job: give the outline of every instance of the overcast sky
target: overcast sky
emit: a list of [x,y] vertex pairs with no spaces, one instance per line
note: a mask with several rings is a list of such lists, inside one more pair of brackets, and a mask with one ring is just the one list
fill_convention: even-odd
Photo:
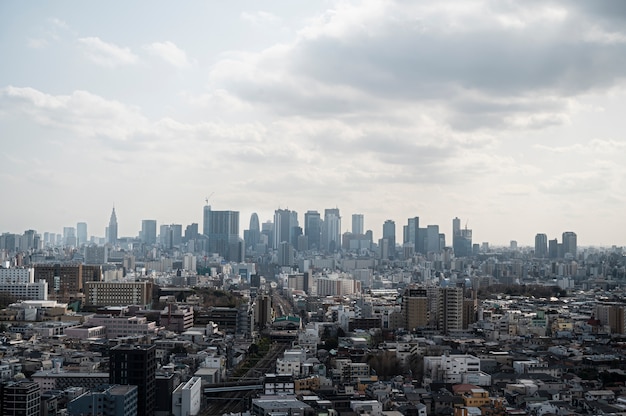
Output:
[[366,227],[380,237],[384,220],[394,219],[400,239],[408,217],[419,216],[421,225],[438,224],[450,239],[452,217],[457,216],[474,231],[474,242],[532,244],[538,231],[560,239],[563,231],[576,231],[579,245],[626,245],[626,1],[467,1],[218,1],[163,2],[159,1],[6,1],[0,2],[0,232],[54,231],[86,220],[90,235],[103,236],[113,204],[116,208],[120,235],[136,236],[143,219],[157,219],[159,223],[202,223],[202,208],[208,195],[214,210],[240,210],[240,229],[247,228],[251,212],[258,212],[261,222],[272,219],[275,208],[298,210],[301,225],[305,210],[339,207],[343,217],[343,231],[351,229],[351,213],[364,213]]

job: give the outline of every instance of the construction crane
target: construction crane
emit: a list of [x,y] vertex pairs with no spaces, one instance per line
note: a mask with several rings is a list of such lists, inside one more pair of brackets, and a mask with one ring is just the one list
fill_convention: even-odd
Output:
[[207,206],[209,201],[210,197],[215,193],[213,192],[211,192],[205,199]]

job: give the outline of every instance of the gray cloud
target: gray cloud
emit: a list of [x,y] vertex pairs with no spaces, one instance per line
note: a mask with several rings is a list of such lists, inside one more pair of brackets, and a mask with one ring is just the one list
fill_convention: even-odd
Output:
[[[386,101],[443,105],[449,112],[443,119],[457,129],[494,128],[541,128],[566,122],[567,103],[561,98],[546,100],[545,96],[569,97],[622,83],[626,74],[626,42],[602,42],[602,36],[626,36],[623,26],[617,32],[606,21],[603,7],[593,15],[562,2],[550,3],[534,2],[524,3],[488,2],[483,10],[478,3],[474,8],[459,7],[454,13],[455,2],[451,7],[415,7],[410,3],[373,3],[380,13],[369,15],[364,11],[361,22],[348,14],[361,12],[357,7],[341,9],[302,31],[300,38],[291,45],[270,49],[260,54],[222,62],[223,68],[213,73],[230,91],[249,101],[264,104],[279,114],[306,114],[311,117],[324,116],[342,117],[358,112],[372,113],[385,110]],[[479,95],[481,100],[469,100],[467,95]]]

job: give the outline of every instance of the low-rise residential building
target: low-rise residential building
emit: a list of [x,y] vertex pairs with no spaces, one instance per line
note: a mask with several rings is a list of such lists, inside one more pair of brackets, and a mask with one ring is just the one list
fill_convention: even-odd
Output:
[[92,389],[104,384],[108,384],[109,380],[109,373],[91,373],[75,372],[53,371],[38,371],[31,376],[32,380],[40,386],[41,391],[56,390],[62,390],[71,387],[82,387],[88,389]]
[[93,306],[116,306],[137,305],[146,306],[151,305],[153,285],[151,282],[105,282],[85,282],[85,304]]
[[100,315],[95,315],[89,319],[88,324],[96,326],[102,326],[106,327],[106,332],[107,338],[114,338],[141,335],[154,335],[158,332],[158,328],[155,322],[148,322],[147,318],[143,317],[130,317],[122,316]]
[[93,389],[70,401],[67,408],[69,416],[79,416],[89,414],[95,414],[103,416],[133,416],[137,415],[137,397],[138,387],[133,385],[104,385]]

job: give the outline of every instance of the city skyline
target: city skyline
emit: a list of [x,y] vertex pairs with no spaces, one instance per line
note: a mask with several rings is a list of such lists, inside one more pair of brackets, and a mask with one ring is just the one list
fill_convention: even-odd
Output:
[[103,236],[114,204],[121,236],[136,236],[144,219],[156,219],[159,224],[201,224],[204,199],[216,210],[240,211],[241,230],[255,211],[261,223],[273,218],[276,208],[297,210],[301,227],[307,210],[341,209],[341,233],[351,230],[351,214],[364,213],[364,228],[380,238],[385,220],[396,222],[396,242],[407,219],[419,216],[421,226],[438,225],[451,246],[452,219],[457,217],[473,231],[473,241],[505,245],[511,240],[533,247],[536,233],[545,233],[550,240],[569,230],[577,233],[580,245],[626,246],[626,207],[625,122],[622,114],[626,104],[626,5],[621,2],[489,2],[447,0],[435,3],[383,1],[325,1],[302,5],[283,0],[265,4],[249,1],[222,4],[193,1],[178,6],[155,2],[84,4],[9,1],[0,3],[0,52],[7,64],[0,66],[0,183],[5,184],[0,220],[0,232],[22,233],[29,229],[59,233],[83,221],[90,235]]
[[[289,228],[282,232],[283,237],[278,237],[275,230],[282,228],[274,221],[285,214],[300,224],[300,232],[310,238],[307,220],[307,216],[314,214],[322,221],[329,212],[340,218],[341,230],[337,240],[341,241],[343,233],[353,233],[354,219],[358,217],[359,226],[363,227],[365,215],[361,213],[347,215],[353,221],[346,225],[345,216],[338,207],[322,210],[322,215],[318,210],[310,209],[303,213],[293,210],[279,208],[274,211],[273,217],[261,222],[256,211],[249,215],[250,222],[240,222],[240,212],[236,210],[215,210],[209,205],[203,205],[200,222],[180,223],[182,222],[162,223],[157,219],[144,219],[140,221],[139,229],[134,233],[119,235],[113,239],[136,238],[147,244],[164,243],[163,239],[171,238],[169,230],[173,227],[179,228],[176,234],[181,237],[195,226],[195,233],[202,229],[205,235],[216,234],[207,232],[210,228],[206,228],[209,223],[215,223],[213,227],[230,227],[235,226],[238,230],[238,234],[230,234],[245,240],[250,229],[247,224],[260,228],[262,223],[272,223],[274,239],[268,245],[278,247],[279,242],[288,241],[295,247],[297,245]],[[586,247],[601,247],[620,246],[615,244],[578,244],[576,231],[563,230],[551,236],[539,230],[534,234],[530,243],[512,238],[503,243],[485,240],[472,240],[473,231],[466,221],[461,228],[461,218],[456,217],[449,221],[450,227],[436,223],[420,223],[419,217],[406,218],[405,224],[399,222],[400,234],[399,240],[395,230],[396,220],[386,219],[380,226],[380,235],[370,228],[364,227],[363,233],[372,232],[373,244],[391,236],[395,247],[401,247],[405,238],[417,247],[418,243],[414,241],[418,225],[427,233],[434,232],[430,238],[438,238],[440,231],[447,240],[445,245],[465,254],[471,251],[471,243],[481,245],[485,243],[498,247],[521,246],[537,249],[538,245],[544,245],[547,251],[548,237],[569,247],[568,236],[573,235],[573,246]],[[65,245],[77,245],[78,240],[75,236],[78,226],[84,227],[84,233],[89,226],[86,222],[79,222],[72,226],[65,226],[62,233],[51,230],[38,230],[31,227],[23,231],[31,241],[36,233],[42,237],[45,232],[61,236]],[[102,236],[89,232],[85,241],[89,242],[91,238],[100,238],[107,244],[115,244],[110,233],[111,224],[115,224],[115,231],[117,235],[117,215],[114,207],[107,225]],[[318,230],[319,225],[310,225],[320,233],[316,238],[331,240],[325,230],[337,227],[334,225],[327,225]],[[457,247],[456,239],[463,241],[466,237],[470,245],[463,248]],[[221,235],[228,241],[228,232],[223,230],[216,233]],[[6,233],[19,235],[22,233],[0,230],[0,234]],[[328,249],[328,243],[321,242],[322,249]],[[216,213],[219,217],[212,218],[207,213]],[[230,225],[232,215],[236,215],[235,222]],[[544,238],[544,242],[538,243],[540,236]],[[431,240],[433,247],[439,243]],[[162,235],[165,229],[167,236]],[[311,243],[316,246],[315,239]],[[156,233],[158,227],[160,232]]]

